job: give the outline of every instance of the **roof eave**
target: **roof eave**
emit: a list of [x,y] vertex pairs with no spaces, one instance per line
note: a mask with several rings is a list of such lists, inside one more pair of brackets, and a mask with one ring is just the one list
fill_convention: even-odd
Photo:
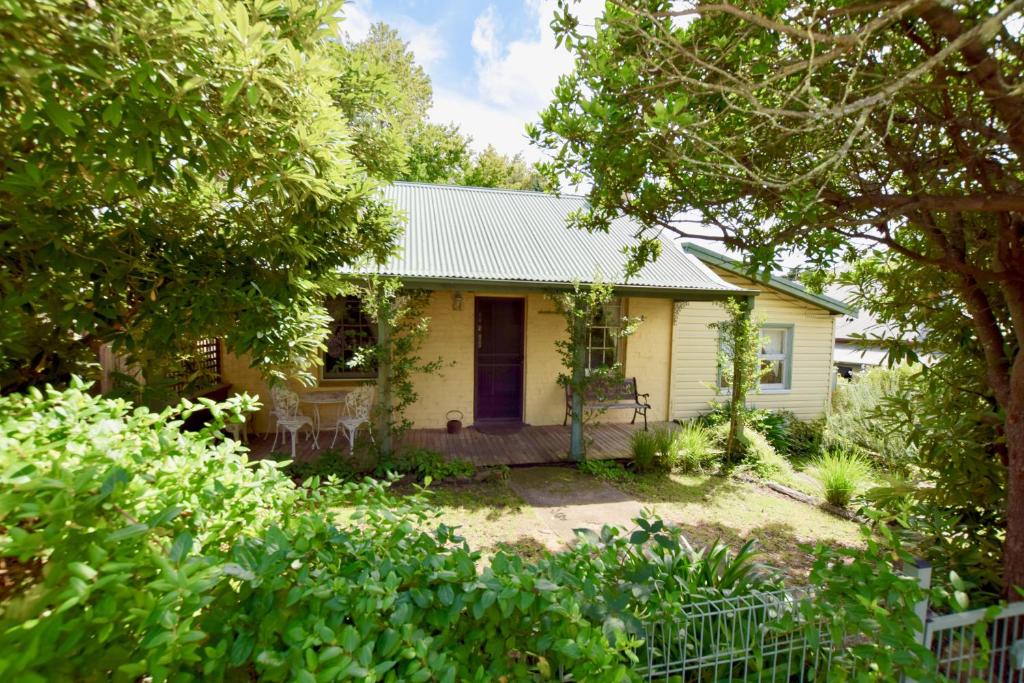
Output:
[[[536,291],[564,291],[573,288],[572,282],[451,277],[405,276],[382,273],[383,277],[395,277],[401,280],[407,287],[434,290],[468,290],[490,292]],[[759,290],[742,288],[716,289],[620,284],[611,284],[615,292],[624,295],[694,301],[718,301],[737,296],[758,296]],[[346,276],[353,278],[364,277],[369,273],[351,273]]]
[[768,281],[755,279],[736,261],[711,250],[691,242],[684,242],[681,247],[687,252],[692,254],[704,262],[721,268],[736,275],[764,284],[772,288],[827,310],[834,314],[841,315],[856,315],[857,309],[845,303],[824,295],[818,295],[808,291],[798,284],[784,278],[772,275]]

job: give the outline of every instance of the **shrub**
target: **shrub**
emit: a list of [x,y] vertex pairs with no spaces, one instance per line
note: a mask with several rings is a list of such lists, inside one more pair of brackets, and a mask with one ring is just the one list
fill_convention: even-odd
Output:
[[[183,433],[171,410],[156,414],[124,402],[92,397],[78,383],[68,390],[0,398],[0,555],[7,571],[0,599],[0,680],[536,680],[560,669],[577,681],[629,681],[639,618],[667,612],[692,597],[739,595],[778,584],[761,569],[748,546],[735,557],[720,544],[696,553],[659,520],[644,520],[629,537],[610,527],[567,553],[545,554],[534,564],[499,550],[487,568],[478,569],[479,557],[445,524],[435,526],[423,492],[395,499],[384,484],[368,481],[298,487],[271,461],[250,462],[240,444],[214,439],[215,425],[198,433]],[[245,402],[213,406],[214,419],[239,413]],[[324,512],[343,504],[356,510],[342,521]]]
[[718,457],[719,453],[714,444],[714,438],[709,429],[696,422],[688,422],[675,431],[674,437],[677,454],[677,468],[682,472],[688,473],[701,471]]
[[[7,680],[422,680],[528,680],[557,665],[578,680],[618,681],[629,676],[622,644],[609,643],[601,625],[580,618],[583,607],[576,587],[553,582],[550,569],[497,555],[489,569],[477,570],[478,557],[445,525],[426,531],[431,515],[421,494],[396,500],[377,482],[298,487],[271,461],[250,462],[239,444],[215,441],[213,429],[184,434],[171,410],[156,414],[124,402],[92,397],[78,383],[68,390],[0,397],[0,557],[8,571],[0,598],[0,679]],[[344,503],[357,509],[343,527],[326,510]],[[214,406],[215,419],[245,406]]]
[[815,462],[814,470],[822,485],[824,496],[827,502],[835,506],[843,508],[847,507],[855,495],[870,475],[870,468],[867,462],[855,454],[840,452],[834,452],[822,456]]
[[448,460],[441,454],[426,448],[415,448],[403,451],[393,458],[381,458],[375,470],[376,476],[385,476],[390,473],[415,475],[418,481],[424,481],[428,478],[434,481],[438,481],[449,478],[466,478],[471,477],[476,473],[476,468],[472,463],[462,460]]
[[674,437],[674,430],[664,426],[659,426],[648,430],[634,432],[631,438],[631,447],[634,465],[638,472],[645,473],[659,472],[663,473],[671,471],[678,461],[678,451]]
[[[743,458],[739,467],[750,471],[759,477],[785,482],[793,475],[792,467],[788,461],[776,451],[767,438],[755,429],[748,426],[744,430]],[[728,423],[721,423],[710,432],[717,447],[721,447],[727,437],[728,431]]]
[[[790,449],[790,425],[797,421],[795,415],[788,411],[773,411],[766,409],[746,409],[744,416],[745,426],[754,429],[763,435],[778,453],[788,453]],[[728,424],[731,418],[731,403],[715,403],[709,412],[698,418],[700,422],[709,427],[717,427],[722,424]]]
[[779,480],[785,480],[792,476],[792,467],[786,459],[780,455],[764,435],[755,429],[749,427],[745,432],[746,442],[746,452],[743,464],[761,478]]
[[816,457],[821,453],[824,443],[825,419],[821,418],[810,421],[802,421],[794,418],[789,424],[789,431],[788,438],[789,448],[787,455],[793,459],[804,460]]
[[278,462],[289,462],[284,467],[284,472],[298,483],[302,483],[314,476],[324,479],[333,476],[341,480],[349,480],[356,476],[357,470],[348,453],[335,449],[329,448],[320,451],[316,459],[299,461],[289,461],[290,455],[285,453],[273,453],[272,458]]
[[840,380],[833,395],[833,405],[825,428],[825,446],[830,449],[837,449],[854,453],[870,460],[888,471],[906,473],[914,460],[916,452],[915,444],[910,438],[910,425],[894,425],[891,421],[879,419],[879,412],[888,411],[888,398],[901,394],[903,388],[915,378],[918,369],[908,366],[899,366],[894,368],[874,368],[854,374],[850,380]]
[[619,463],[612,460],[585,460],[577,464],[577,468],[584,473],[597,478],[609,481],[623,481],[629,479],[632,474]]

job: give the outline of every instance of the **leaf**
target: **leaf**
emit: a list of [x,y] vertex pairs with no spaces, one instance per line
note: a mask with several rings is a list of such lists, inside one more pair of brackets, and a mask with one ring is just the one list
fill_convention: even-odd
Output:
[[650,534],[646,531],[640,530],[635,530],[631,535],[629,540],[631,544],[636,545],[641,545],[647,542],[650,538]]
[[123,114],[123,99],[119,97],[111,101],[104,110],[102,116],[102,120],[111,124],[116,127],[120,124]]
[[239,79],[226,88],[223,93],[223,106],[227,107],[233,102],[239,93],[245,82],[245,79]]
[[75,124],[76,122],[76,116],[71,112],[66,110],[61,104],[50,99],[47,99],[43,106],[45,112],[52,122],[63,132],[68,136],[72,136],[76,134]]
[[251,571],[235,563],[226,563],[221,569],[222,573],[226,575],[235,577],[243,580],[250,581],[256,578],[256,575]]
[[150,529],[147,525],[139,523],[135,523],[117,530],[109,534],[106,539],[107,543],[112,543],[120,541],[147,533]]

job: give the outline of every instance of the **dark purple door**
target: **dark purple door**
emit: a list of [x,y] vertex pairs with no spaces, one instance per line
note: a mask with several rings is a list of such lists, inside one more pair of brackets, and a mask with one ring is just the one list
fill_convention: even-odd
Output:
[[524,313],[524,300],[515,298],[479,298],[475,298],[475,346],[476,350],[475,405],[475,420],[480,421],[496,420],[505,421],[521,421],[523,416]]

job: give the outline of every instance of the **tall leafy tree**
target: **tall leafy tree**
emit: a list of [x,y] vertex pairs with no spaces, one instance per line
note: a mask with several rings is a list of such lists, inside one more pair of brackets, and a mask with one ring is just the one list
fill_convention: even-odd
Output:
[[975,0],[971,2],[924,0],[732,1],[721,3],[618,0],[610,2],[592,30],[582,30],[569,2],[562,1],[554,23],[558,39],[577,55],[575,71],[562,79],[532,136],[556,156],[548,171],[592,183],[590,211],[575,221],[582,227],[601,230],[616,213],[626,212],[650,227],[634,248],[638,262],[656,253],[653,232],[664,228],[682,236],[707,236],[689,221],[713,227],[719,240],[748,254],[752,270],[770,270],[785,251],[802,251],[812,263],[825,266],[872,248],[901,258],[895,263],[920,271],[914,282],[937,283],[962,314],[962,334],[976,351],[984,403],[998,428],[988,455],[1004,468],[1007,484],[1004,577],[1008,585],[1024,585],[1024,358],[1019,351],[1024,337],[1024,50],[1020,28],[1022,0]]
[[324,295],[333,289],[338,268],[365,256],[382,259],[391,246],[393,222],[386,208],[375,201],[375,183],[353,154],[353,130],[331,97],[336,70],[323,45],[335,32],[340,2],[267,0],[227,4],[214,0],[121,0],[71,4],[58,0],[11,0],[0,7],[0,244],[0,384],[4,391],[65,377],[108,341],[145,362],[154,360],[180,340],[222,336],[231,352],[249,352],[259,367],[301,365],[316,356],[325,333]]
[[499,153],[491,144],[472,157],[458,180],[458,184],[476,186],[539,191],[546,188],[543,178],[534,168],[526,163],[520,154],[510,156]]
[[461,179],[465,168],[469,165],[472,155],[469,138],[461,133],[457,125],[423,122],[413,130],[409,140],[410,150],[402,180],[428,183],[457,184]]
[[393,181],[406,172],[415,133],[422,124],[432,102],[432,89],[430,80],[396,30],[383,23],[375,23],[364,40],[352,43],[334,43],[329,47],[337,69],[332,95],[335,102],[345,115],[353,132],[355,142],[351,151],[375,177]]

